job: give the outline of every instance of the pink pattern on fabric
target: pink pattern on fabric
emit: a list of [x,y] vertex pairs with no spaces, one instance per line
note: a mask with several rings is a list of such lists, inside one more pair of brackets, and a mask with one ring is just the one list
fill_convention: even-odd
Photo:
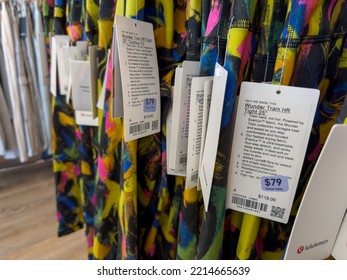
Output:
[[313,152],[308,156],[308,160],[310,161],[314,161],[318,156],[320,152],[321,148],[321,147],[320,143],[318,143]]
[[87,240],[87,244],[88,248],[92,248],[93,246],[94,230],[92,229],[90,229],[89,233],[88,231]]
[[299,5],[304,5],[306,6],[305,13],[305,25],[307,24],[311,17],[311,16],[319,1],[320,0],[301,0],[300,2],[299,0]]
[[205,36],[209,36],[210,34],[217,25],[220,19],[220,16],[222,7],[222,3],[219,2],[221,1],[215,0],[213,6],[210,11],[210,13],[208,19]]
[[328,20],[331,21],[331,17],[333,9],[337,1],[338,0],[331,0],[331,2],[328,9]]
[[80,169],[78,165],[75,165],[74,168],[74,175],[79,176],[81,172],[80,173]]
[[187,36],[187,34],[186,30],[185,32],[181,34],[182,43],[186,38]]
[[110,90],[109,91],[113,90],[113,72],[113,53],[111,50],[109,60],[109,64],[107,65],[106,82],[106,90]]
[[[239,75],[243,75],[244,72],[245,74],[245,70],[246,66],[250,63],[250,61],[252,50],[252,40],[253,34],[252,32],[248,32],[247,35],[238,48],[238,51],[242,57],[241,62],[240,68]],[[242,78],[240,77],[239,77],[240,79]]]
[[153,257],[155,253],[156,249],[156,247],[155,246],[147,250],[147,254],[151,257]]
[[93,194],[92,199],[91,197],[91,202],[94,207],[96,204],[96,194]]
[[76,136],[78,139],[78,140],[82,141],[82,135],[81,130],[77,130],[76,132]]
[[99,154],[98,157],[98,168],[100,179],[104,184],[105,182],[106,177],[107,179],[108,171],[103,160]]
[[122,258],[125,259],[127,258],[126,241],[126,239],[125,235],[123,235],[122,240]]
[[107,114],[105,120],[106,118],[105,127],[106,133],[109,135],[113,135],[116,128],[116,125],[112,118],[111,120],[111,115],[109,114]]
[[56,216],[57,214],[57,218],[58,222],[60,222],[62,218],[62,216],[60,212],[57,212]]

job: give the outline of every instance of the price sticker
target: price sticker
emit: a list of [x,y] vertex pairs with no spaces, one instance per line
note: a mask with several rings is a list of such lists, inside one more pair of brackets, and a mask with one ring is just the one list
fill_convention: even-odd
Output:
[[145,98],[143,104],[144,102],[144,112],[154,112],[156,111],[156,107],[157,103],[155,98]]
[[280,192],[284,192],[288,191],[288,177],[282,176],[264,176],[262,177],[261,178],[261,188],[265,191]]

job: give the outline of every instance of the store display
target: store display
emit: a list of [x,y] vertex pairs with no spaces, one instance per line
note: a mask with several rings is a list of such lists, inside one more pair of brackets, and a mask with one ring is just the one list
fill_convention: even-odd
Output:
[[[0,35],[0,157],[6,160],[17,158],[24,162],[36,157],[48,158],[52,155],[57,208],[58,236],[63,236],[84,228],[86,236],[88,258],[97,260],[128,259],[283,259],[300,205],[320,153],[334,124],[346,122],[347,66],[347,3],[342,0],[183,0],[54,0],[7,0],[1,2]],[[265,126],[256,125],[261,118]],[[310,185],[311,192],[319,187]]]

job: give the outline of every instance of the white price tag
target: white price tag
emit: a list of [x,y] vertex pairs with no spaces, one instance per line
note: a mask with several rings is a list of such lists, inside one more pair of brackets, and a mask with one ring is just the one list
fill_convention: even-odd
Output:
[[[233,140],[227,197],[227,207],[236,210],[287,224],[303,162],[319,96],[319,91],[315,89],[300,88],[267,84],[244,82],[241,86],[239,101]],[[280,94],[276,91],[280,90]]]
[[161,127],[160,120],[161,107],[160,104],[160,92],[159,75],[153,26],[152,24],[140,21],[119,16],[116,16],[116,33],[118,50],[118,54],[122,84],[123,94],[124,120],[124,135],[125,141],[130,141],[160,132]]
[[104,106],[106,93],[106,84],[108,77],[108,68],[110,56],[110,50],[108,50],[106,66],[106,71],[105,73],[103,82],[102,87],[99,98],[98,97],[97,108],[99,108],[100,110],[104,110]]
[[199,75],[200,62],[192,61],[184,61],[182,65],[182,73],[181,82],[176,85],[175,83],[175,93],[173,107],[172,118],[173,122],[172,127],[172,140],[171,147],[174,146],[174,150],[171,154],[175,156],[175,172],[186,176],[187,160],[188,137],[189,131],[189,115],[191,92],[191,83],[193,77],[198,77]]
[[178,114],[179,110],[179,106],[181,97],[178,93],[178,89],[181,89],[182,85],[182,79],[183,69],[180,67],[176,67],[175,72],[174,86],[172,89],[172,105],[170,110],[169,121],[170,119],[169,128],[169,132],[170,140],[166,143],[168,144],[167,148],[169,151],[168,163],[168,167],[167,172],[171,175],[183,176],[186,175],[182,172],[177,172],[180,170],[175,170],[176,162],[177,147],[176,140],[178,136],[177,132],[178,130],[178,122],[173,122],[173,113]]
[[112,103],[113,109],[113,117],[116,118],[123,118],[124,116],[123,92],[122,85],[119,57],[117,34],[117,29],[118,28],[114,27],[113,46],[114,53],[113,54],[113,68],[114,66],[113,79],[114,92],[113,105]]
[[197,190],[201,190],[200,178],[201,176],[200,172],[201,172],[200,168],[202,163],[203,151],[204,151],[206,135],[208,122],[209,115],[211,102],[212,89],[213,85],[213,80],[209,80],[204,83],[204,101],[203,108],[202,129],[201,150],[199,160],[199,170],[198,181]]
[[198,186],[200,159],[201,149],[203,141],[202,138],[204,138],[203,130],[204,124],[203,122],[205,93],[205,82],[209,81],[213,81],[213,77],[196,77],[192,79],[190,104],[189,125],[189,132],[187,154],[187,167],[186,184],[186,188],[190,189]]
[[216,63],[215,69],[215,73],[213,79],[213,84],[211,102],[210,111],[207,130],[205,143],[200,171],[200,182],[203,195],[205,209],[207,212],[208,208],[214,171],[219,139],[223,106],[228,73],[222,66]]
[[51,54],[51,70],[50,87],[50,91],[53,96],[57,96],[56,95],[57,86],[56,88],[57,77],[57,56],[56,45],[56,41],[54,36],[52,36],[51,39],[51,47],[52,45]]
[[60,91],[61,95],[67,95],[69,82],[70,70],[70,40],[68,35],[55,35],[56,51],[56,56],[58,68]]

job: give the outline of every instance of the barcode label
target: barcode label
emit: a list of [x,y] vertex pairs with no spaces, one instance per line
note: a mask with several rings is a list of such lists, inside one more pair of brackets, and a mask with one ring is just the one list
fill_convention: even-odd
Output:
[[194,172],[191,177],[191,181],[194,182],[196,182],[198,178],[198,172]]
[[270,215],[272,217],[283,219],[285,212],[286,209],[284,208],[273,206],[272,207]]
[[182,164],[187,163],[187,155],[185,156],[183,156],[179,158],[179,164]]
[[159,121],[157,120],[153,121],[152,122],[152,131],[159,129],[158,128],[159,123],[158,125]]
[[260,211],[258,210],[265,212],[267,211],[268,204],[266,204],[243,198],[239,197],[232,196],[232,203],[248,208],[254,209]]
[[132,134],[146,130],[148,130],[150,127],[150,122],[146,122],[148,123],[144,123],[136,125],[130,126],[129,129],[130,134]]

